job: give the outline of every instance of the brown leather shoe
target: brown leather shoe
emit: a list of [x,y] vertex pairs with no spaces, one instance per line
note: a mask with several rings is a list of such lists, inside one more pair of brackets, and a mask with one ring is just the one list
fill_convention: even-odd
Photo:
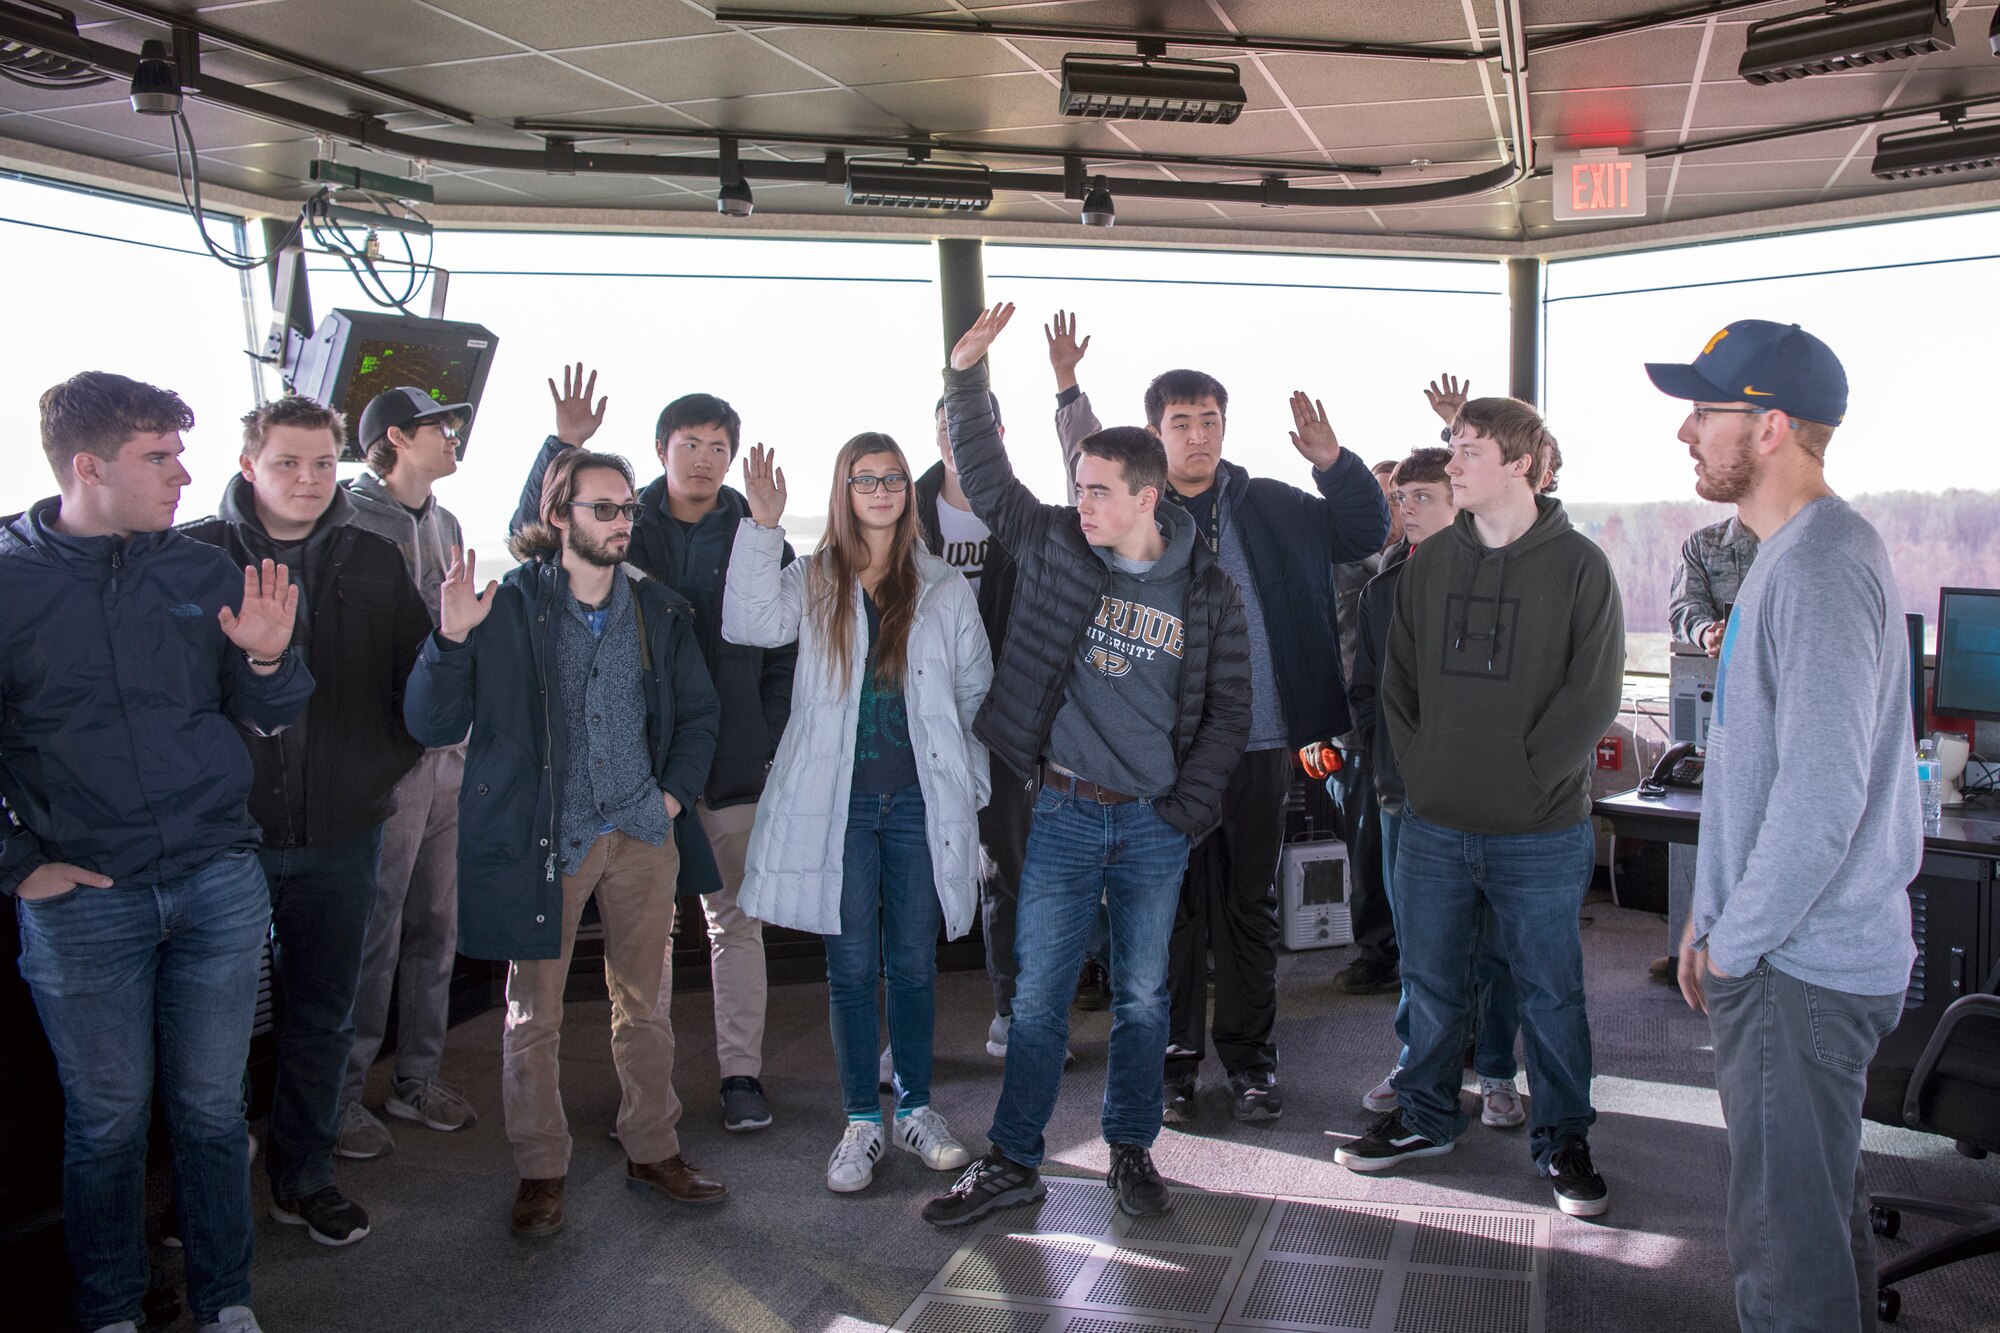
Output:
[[659,1162],[644,1164],[628,1161],[627,1178],[628,1189],[654,1189],[679,1203],[708,1204],[718,1202],[727,1196],[727,1188],[720,1182],[702,1174],[699,1167],[680,1154]]
[[557,1232],[564,1223],[562,1200],[566,1177],[547,1179],[522,1178],[511,1213],[511,1226],[514,1233],[523,1236],[544,1236]]

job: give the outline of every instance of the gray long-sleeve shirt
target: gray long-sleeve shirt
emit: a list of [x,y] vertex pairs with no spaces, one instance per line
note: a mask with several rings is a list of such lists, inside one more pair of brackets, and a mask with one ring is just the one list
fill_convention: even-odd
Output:
[[1922,859],[1922,829],[1915,775],[1906,638],[1886,548],[1876,531],[1843,500],[1828,496],[1807,506],[1764,542],[1735,602],[1722,647],[1707,755],[1693,919],[1695,944],[1705,944],[1718,970],[1740,977],[1762,960],[1808,983],[1855,994],[1888,995],[1906,989],[1914,956],[1906,890]]

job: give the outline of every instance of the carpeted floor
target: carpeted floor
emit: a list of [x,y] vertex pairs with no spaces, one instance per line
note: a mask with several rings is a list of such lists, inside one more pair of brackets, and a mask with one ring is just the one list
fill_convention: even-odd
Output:
[[[728,1182],[733,1196],[719,1207],[690,1209],[622,1188],[623,1153],[606,1135],[619,1102],[604,1001],[571,1004],[565,1026],[564,1094],[575,1138],[564,1232],[538,1243],[515,1239],[506,1227],[516,1177],[500,1121],[498,1011],[453,1030],[445,1073],[480,1106],[482,1123],[462,1135],[439,1135],[393,1120],[399,1149],[379,1162],[339,1164],[340,1186],[372,1212],[373,1235],[347,1250],[318,1247],[297,1230],[259,1221],[254,1305],[269,1333],[636,1330],[861,1333],[889,1327],[964,1239],[921,1222],[920,1203],[950,1181],[892,1150],[868,1193],[839,1197],[823,1187],[824,1162],[842,1127],[821,986],[773,990],[763,1079],[777,1116],[771,1129],[743,1136],[720,1130],[708,995],[675,996],[685,1152]],[[1703,1021],[1644,971],[1665,940],[1661,920],[1591,901],[1584,926],[1596,1059],[1594,1155],[1614,1194],[1610,1214],[1593,1223],[1555,1214],[1548,1325],[1551,1330],[1725,1330],[1735,1327],[1720,1213],[1726,1158]],[[1548,1190],[1532,1176],[1523,1133],[1472,1127],[1453,1154],[1380,1178],[1357,1177],[1331,1163],[1336,1139],[1365,1125],[1357,1100],[1391,1064],[1393,995],[1345,997],[1328,984],[1348,950],[1284,956],[1279,1031],[1286,1113],[1272,1126],[1234,1125],[1213,1062],[1205,1069],[1201,1124],[1161,1135],[1155,1157],[1168,1179],[1209,1189],[1490,1209],[1552,1210]],[[999,1064],[982,1052],[991,994],[981,973],[941,977],[935,1101],[971,1149],[979,1152],[999,1083]],[[1866,1141],[1870,1181],[1882,1191],[1989,1199],[2000,1194],[2000,1159],[1965,1161],[1944,1140],[1871,1124]],[[1054,1173],[1102,1173],[1107,1155],[1096,1131],[1108,1014],[1075,1014],[1073,1064],[1048,1136]],[[2000,1329],[2000,1256],[1906,1282],[1901,1329],[1914,1333]],[[1945,1225],[1907,1217],[1896,1249]],[[377,1068],[371,1101],[386,1093],[386,1068]]]

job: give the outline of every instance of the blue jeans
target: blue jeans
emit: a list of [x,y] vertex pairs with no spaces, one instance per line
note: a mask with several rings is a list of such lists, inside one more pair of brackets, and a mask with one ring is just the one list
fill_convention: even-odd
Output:
[[1170,1019],[1167,977],[1170,938],[1189,849],[1188,837],[1158,816],[1148,801],[1106,805],[1043,788],[1038,794],[1022,873],[1016,927],[1017,983],[1002,1091],[989,1132],[989,1140],[1013,1162],[1038,1168],[1045,1154],[1043,1132],[1057,1101],[1067,1051],[1069,1013],[1084,952],[1102,897],[1109,913],[1112,1021],[1101,1123],[1106,1142],[1151,1146],[1161,1125],[1162,1072]]
[[[1475,1000],[1473,1068],[1479,1077],[1511,1081],[1518,1072],[1514,1052],[1520,1021],[1510,966],[1504,953],[1497,948],[1490,913],[1482,905],[1477,949],[1472,963]],[[1383,883],[1393,919],[1395,914],[1396,852],[1401,832],[1402,814],[1380,811],[1383,851]],[[1409,1005],[1407,991],[1400,993],[1393,1026],[1400,1044],[1398,1067],[1409,1062]]]
[[352,1016],[368,926],[376,896],[383,830],[380,824],[360,835],[319,847],[261,850],[258,855],[269,885],[274,929],[273,981],[276,1004],[276,1076],[267,1137],[266,1167],[277,1198],[296,1201],[333,1184],[332,1158],[345,1071],[355,1034]]
[[145,1317],[140,1306],[149,1281],[144,1212],[146,1149],[156,1062],[169,1128],[189,1300],[197,1321],[213,1321],[223,1307],[249,1303],[252,1229],[243,1077],[254,1019],[259,963],[270,920],[269,891],[255,855],[248,850],[226,854],[178,881],[77,889],[44,901],[20,901],[21,973],[29,985],[56,1059],[66,1099],[63,1181],[66,1247],[77,1285],[76,1314],[84,1330]]
[[881,1114],[877,1056],[881,1048],[877,1011],[877,984],[887,965],[887,1014],[900,1110],[929,1105],[935,1006],[936,948],[943,916],[926,835],[925,806],[919,785],[913,784],[891,795],[855,793],[850,798],[845,837],[839,935],[825,937],[832,1039],[847,1114]]
[[1408,1005],[1409,1059],[1395,1081],[1406,1125],[1435,1142],[1451,1141],[1467,1124],[1459,1105],[1461,1060],[1471,1009],[1472,960],[1480,946],[1482,903],[1493,941],[1509,964],[1519,1000],[1532,1105],[1530,1145],[1538,1165],[1545,1164],[1566,1135],[1586,1134],[1594,1119],[1589,1092],[1592,1069],[1578,914],[1594,868],[1595,839],[1589,821],[1548,833],[1481,835],[1445,828],[1406,812],[1397,845],[1395,911],[1402,948],[1402,979]]

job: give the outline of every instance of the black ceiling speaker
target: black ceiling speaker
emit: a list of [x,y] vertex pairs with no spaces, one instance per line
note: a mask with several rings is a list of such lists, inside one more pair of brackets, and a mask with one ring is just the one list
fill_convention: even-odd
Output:
[[1822,9],[1772,18],[1750,25],[1738,75],[1746,80],[1760,85],[1849,70],[1954,49],[1955,41],[1942,0],[1843,0]]
[[1235,122],[1248,101],[1238,66],[1226,63],[1134,57],[1068,55],[1063,57],[1060,108],[1064,116],[1224,124]]

